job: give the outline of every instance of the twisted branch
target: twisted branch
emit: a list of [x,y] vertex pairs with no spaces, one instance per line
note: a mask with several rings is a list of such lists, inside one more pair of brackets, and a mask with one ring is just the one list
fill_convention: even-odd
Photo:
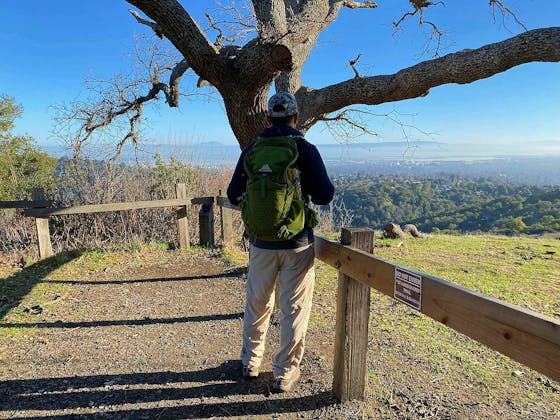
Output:
[[355,74],[356,79],[357,78],[361,77],[355,66],[359,61],[361,57],[362,54],[360,52],[355,59],[349,61],[349,64],[353,70]]
[[[149,73],[149,80],[144,80],[134,75],[129,81],[122,76],[118,76],[109,81],[89,79],[86,83],[86,87],[99,99],[87,101],[76,101],[68,106],[58,106],[56,116],[58,135],[70,143],[76,156],[81,153],[83,145],[90,141],[94,134],[116,125],[120,135],[109,137],[119,139],[115,147],[115,154],[110,161],[115,160],[120,154],[124,145],[130,140],[136,147],[139,142],[138,126],[142,116],[144,104],[159,97],[162,92],[168,105],[173,108],[179,106],[180,86],[181,79],[190,67],[188,62],[185,58],[174,64],[169,62],[173,57],[159,51],[157,46],[152,45],[142,50],[137,43],[136,48],[136,60],[140,67],[139,71]],[[161,81],[160,77],[169,72],[169,80],[167,84]],[[139,93],[145,86],[149,90],[144,94]],[[148,51],[147,57],[142,56],[142,51]]]

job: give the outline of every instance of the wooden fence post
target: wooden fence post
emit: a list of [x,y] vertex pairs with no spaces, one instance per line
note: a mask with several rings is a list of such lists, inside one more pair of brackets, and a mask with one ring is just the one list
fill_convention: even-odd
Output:
[[[233,210],[225,206],[220,201],[220,216],[221,238],[222,242],[224,246],[231,246],[233,243],[233,229],[232,214]],[[221,197],[223,191],[219,190],[219,196]]]
[[[40,259],[45,259],[53,255],[53,251],[50,237],[49,226],[49,220],[48,216],[43,218],[39,217],[35,218],[38,238],[39,248],[39,255]],[[32,201],[41,201],[45,199],[44,191],[41,189],[32,189]]]
[[[188,250],[190,246],[189,238],[188,217],[188,206],[184,205],[179,207],[176,214],[180,249]],[[179,199],[187,198],[186,184],[182,183],[178,183],[176,186],[176,198]]]
[[199,213],[199,228],[200,244],[203,246],[214,247],[214,208],[213,204],[202,204]]
[[[333,392],[340,401],[347,401],[355,399],[363,399],[365,395],[366,373],[366,363],[368,336],[368,329],[370,305],[370,288],[356,280],[339,272],[338,285],[335,344]],[[373,251],[374,231],[368,228],[342,228],[341,245],[348,245],[370,253]]]

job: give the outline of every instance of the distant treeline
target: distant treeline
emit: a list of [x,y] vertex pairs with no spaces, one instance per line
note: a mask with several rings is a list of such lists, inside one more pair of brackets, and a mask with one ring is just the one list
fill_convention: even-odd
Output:
[[379,230],[390,221],[401,224],[413,223],[422,231],[488,232],[502,234],[528,233],[533,234],[560,231],[560,186],[544,186],[524,185],[489,179],[467,179],[456,176],[427,178],[398,176],[379,176],[358,175],[349,177],[342,177],[335,179],[336,190],[347,208],[352,209],[354,214],[353,226],[368,226]]

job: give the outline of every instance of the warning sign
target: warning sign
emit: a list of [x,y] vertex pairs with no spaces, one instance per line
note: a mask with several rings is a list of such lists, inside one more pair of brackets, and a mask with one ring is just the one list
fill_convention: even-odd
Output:
[[421,312],[422,292],[422,276],[412,273],[401,268],[395,267],[394,298]]

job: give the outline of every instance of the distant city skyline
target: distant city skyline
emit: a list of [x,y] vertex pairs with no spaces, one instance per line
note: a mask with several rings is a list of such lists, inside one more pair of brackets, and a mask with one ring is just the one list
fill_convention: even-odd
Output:
[[[104,0],[85,2],[62,0],[55,2],[34,2],[18,0],[1,0],[0,7],[3,26],[0,30],[0,93],[11,96],[24,107],[23,118],[16,123],[16,134],[30,134],[42,145],[52,144],[53,105],[88,96],[83,81],[87,76],[106,80],[131,66],[132,60],[126,57],[134,51],[134,34],[149,34],[149,29],[137,23],[127,11],[131,6],[124,1]],[[413,128],[404,129],[410,140],[432,140],[446,143],[521,144],[560,140],[560,70],[559,63],[529,63],[469,85],[447,85],[434,88],[426,97],[365,108],[375,114],[383,114],[396,110],[403,122],[432,135],[426,136]],[[407,7],[408,2],[391,1],[373,10],[344,10],[337,21],[320,36],[315,50],[304,67],[303,80],[305,85],[317,88],[353,77],[348,61],[362,53],[357,69],[364,75],[390,74],[432,57],[421,54],[426,39],[413,18],[400,33],[394,34],[391,25]],[[155,110],[146,110],[147,124],[143,131],[148,142],[184,144],[196,142],[217,141],[226,144],[236,144],[217,93],[215,102],[202,98],[183,98],[180,109],[168,109],[163,103]],[[466,6],[453,3],[427,9],[428,15],[445,33],[442,55],[466,48],[474,48],[506,39],[524,30],[511,19],[498,16],[495,24],[487,1]],[[556,0],[530,1],[512,0],[506,2],[529,29],[559,25],[560,20],[560,2]],[[371,118],[370,127],[379,133],[379,137],[364,136],[356,140],[362,142],[403,140],[403,134],[400,127],[383,118]],[[306,134],[313,143],[331,143],[336,140],[319,124]],[[204,6],[183,2],[186,9],[204,26]]]

